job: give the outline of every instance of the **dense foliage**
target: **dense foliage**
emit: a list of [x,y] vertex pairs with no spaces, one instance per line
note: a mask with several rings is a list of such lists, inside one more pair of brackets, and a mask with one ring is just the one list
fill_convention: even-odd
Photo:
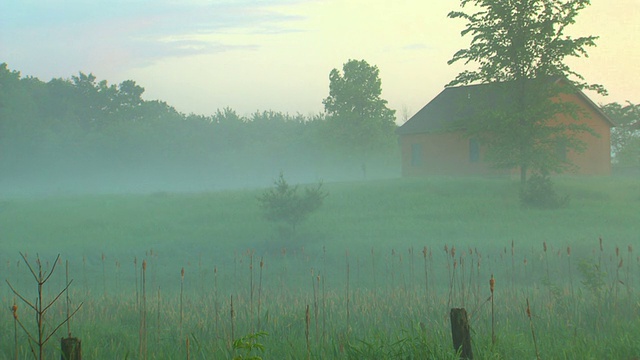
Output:
[[394,132],[395,128],[395,111],[387,108],[387,101],[381,98],[382,88],[378,68],[369,64],[363,60],[350,60],[343,65],[342,72],[334,68],[330,73],[330,87],[329,96],[323,100],[329,126],[327,135],[341,151],[354,157],[360,162],[364,177],[366,177],[367,163],[377,156],[393,150],[398,145]]
[[[552,120],[557,114],[565,114],[574,119],[578,118],[578,108],[569,102],[552,101],[562,94],[568,94],[584,87],[604,93],[602,86],[586,84],[583,78],[566,64],[565,58],[586,56],[586,49],[595,45],[596,36],[572,37],[567,34],[567,28],[574,23],[579,12],[589,5],[589,0],[568,1],[564,0],[460,0],[461,7],[471,5],[473,12],[454,11],[449,14],[449,18],[462,19],[467,22],[462,34],[471,36],[470,46],[455,53],[449,64],[460,61],[473,64],[475,68],[460,73],[449,85],[464,85],[478,83],[500,83],[505,89],[503,98],[484,103],[484,115],[479,119],[471,119],[463,124],[470,136],[478,138],[487,146],[488,158],[497,166],[503,168],[519,168],[523,188],[529,171],[545,174],[564,171],[571,165],[557,148],[580,151],[585,145],[575,136],[592,130],[576,121],[570,124],[554,124]],[[509,105],[497,108],[496,103]]]
[[[265,185],[281,170],[298,180],[335,179],[339,176],[359,177],[359,170],[345,175],[344,169],[354,168],[348,155],[335,150],[335,144],[326,137],[328,124],[324,114],[306,116],[285,114],[272,111],[257,111],[245,117],[226,107],[211,115],[182,114],[165,102],[143,99],[144,88],[129,80],[116,84],[100,81],[94,75],[81,73],[68,79],[52,79],[48,83],[32,77],[22,77],[20,72],[9,69],[7,64],[0,64],[0,181],[5,189],[41,189],[45,191],[77,191],[89,186],[88,191],[182,190],[190,190]],[[396,154],[390,150],[374,159],[379,174],[389,174],[387,166]]]
[[286,180],[283,173],[281,171],[279,178],[274,182],[274,186],[263,193],[258,199],[261,208],[266,219],[273,222],[288,224],[294,232],[297,226],[303,221],[312,213],[319,209],[328,193],[322,190],[322,182],[314,187],[306,187],[303,194],[298,193],[298,185],[290,185]]
[[612,130],[611,135],[611,146],[613,157],[613,162],[614,168],[622,172],[633,171],[640,171],[640,105],[627,102],[626,106],[615,102],[604,105],[603,110],[616,125]]

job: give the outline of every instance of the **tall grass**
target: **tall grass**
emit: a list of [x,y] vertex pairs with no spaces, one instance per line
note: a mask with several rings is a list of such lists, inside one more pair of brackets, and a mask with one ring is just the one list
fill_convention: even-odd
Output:
[[[326,184],[330,194],[323,208],[300,227],[296,238],[282,240],[258,214],[255,197],[260,191],[233,191],[219,193],[107,196],[10,201],[0,216],[3,237],[0,275],[19,285],[26,276],[16,256],[18,249],[46,257],[59,251],[74,269],[82,269],[87,285],[71,290],[71,298],[85,301],[70,330],[82,340],[85,358],[220,358],[232,358],[232,341],[257,330],[270,334],[260,340],[265,347],[264,358],[382,358],[387,357],[454,358],[447,318],[450,306],[470,308],[475,352],[479,358],[535,358],[531,345],[532,322],[540,358],[631,358],[640,354],[640,323],[627,321],[640,315],[640,306],[635,300],[640,259],[633,259],[633,247],[640,247],[636,224],[640,201],[634,182],[616,179],[558,179],[559,190],[571,194],[570,207],[555,211],[522,210],[517,203],[517,185],[506,179],[407,179],[347,184]],[[10,310],[0,312],[0,352],[0,359],[14,358],[13,318]],[[496,287],[494,298],[486,285],[492,273],[508,285]],[[414,270],[413,249],[423,249],[423,272]],[[106,258],[134,262],[135,272],[118,271],[118,262],[102,260]],[[5,287],[0,289],[2,309],[12,309],[13,300]],[[163,301],[146,302],[146,289],[161,289]],[[27,358],[25,339],[18,334],[18,359]],[[157,343],[147,349],[146,332],[156,334]],[[146,322],[146,313],[162,315],[162,321]],[[255,256],[261,256],[257,285],[254,270]],[[65,307],[50,309],[53,316],[64,317]],[[531,322],[521,307],[528,298]],[[138,259],[146,259],[141,274]],[[51,278],[62,285],[64,278]],[[571,277],[553,276],[571,273]]]

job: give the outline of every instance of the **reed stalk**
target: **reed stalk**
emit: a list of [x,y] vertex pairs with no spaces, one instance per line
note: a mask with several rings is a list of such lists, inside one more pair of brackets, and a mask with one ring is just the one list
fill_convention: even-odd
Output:
[[425,245],[422,251],[424,262],[424,268],[425,288],[425,302],[428,301],[428,297],[429,293],[428,288],[428,276],[427,263],[427,259],[428,249]]
[[233,299],[233,295],[231,295],[230,300],[230,311],[231,329],[231,333],[230,344],[233,343],[233,342],[235,338],[235,315]]
[[377,284],[376,275],[375,256],[374,252],[374,248],[372,247],[370,252],[371,256],[372,269],[373,287],[373,291],[374,299],[376,298]]
[[250,261],[249,265],[250,275],[250,298],[249,317],[249,321],[251,328],[251,333],[254,333],[253,322],[254,317],[253,314],[254,305],[253,307],[254,299],[253,268],[253,251],[249,252]]
[[540,354],[538,348],[536,336],[531,313],[530,306],[528,298],[526,300],[526,311],[529,321],[535,351],[536,357],[537,360],[540,360]]
[[14,302],[12,307],[12,311],[14,322],[14,350],[15,360],[18,360],[19,353],[18,344],[18,334],[17,336],[18,330],[18,316],[17,312],[18,308],[17,304],[15,303],[15,299],[14,297]]
[[349,333],[350,327],[350,287],[349,289],[350,283],[350,273],[349,254],[348,249],[345,254],[346,254],[346,326],[347,334]]
[[183,296],[184,282],[185,270],[183,266],[181,270],[180,292],[180,301],[179,306],[180,318],[179,322],[180,338],[182,338],[183,330]]
[[311,354],[310,333],[310,311],[308,303],[306,306],[305,317],[305,334],[307,353],[307,358],[308,360],[311,358]]
[[133,260],[134,266],[135,288],[135,310],[138,310],[139,304],[139,293],[138,274],[137,261],[137,257],[134,257],[134,262]]
[[158,348],[160,343],[160,339],[161,319],[161,291],[160,286],[158,286],[157,295],[157,312],[156,325],[157,323],[156,332],[156,348]]
[[188,336],[186,339],[186,359],[189,360],[190,360],[190,341]]
[[258,292],[258,306],[257,310],[258,322],[258,331],[261,331],[261,303],[262,283],[263,273],[264,261],[262,256],[259,263],[260,269],[259,275]]
[[105,259],[105,255],[103,252],[101,256],[102,266],[102,271],[103,289],[103,295],[106,296],[106,278]]
[[569,245],[567,249],[568,273],[570,285],[571,300],[574,306],[575,306],[575,299],[573,281],[572,275],[571,254],[571,248]]
[[495,345],[496,341],[495,328],[495,314],[494,301],[495,279],[493,274],[491,274],[490,283],[490,294],[491,302],[491,333],[492,345]]
[[139,333],[139,359],[147,359],[147,336],[146,313],[146,272],[147,264],[146,260],[143,260],[142,265],[142,273],[141,277],[142,281],[141,308],[140,322]]

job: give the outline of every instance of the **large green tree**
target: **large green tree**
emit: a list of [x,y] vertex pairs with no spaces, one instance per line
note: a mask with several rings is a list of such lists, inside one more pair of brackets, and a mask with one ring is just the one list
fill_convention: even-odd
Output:
[[382,88],[378,68],[369,64],[364,60],[350,60],[343,65],[342,72],[334,68],[330,73],[330,87],[329,96],[323,100],[330,137],[345,151],[357,159],[361,164],[364,176],[366,176],[366,166],[371,157],[391,150],[395,145],[395,110],[387,108],[387,101],[381,98]]
[[[449,63],[462,62],[473,65],[472,69],[461,72],[448,86],[479,83],[498,83],[501,88],[496,99],[473,105],[482,108],[480,119],[470,119],[463,124],[469,135],[480,139],[487,148],[487,157],[497,167],[510,169],[519,167],[522,187],[524,189],[529,171],[545,174],[564,171],[571,165],[563,155],[569,150],[579,151],[585,146],[575,135],[592,130],[578,122],[579,109],[570,103],[559,101],[559,95],[583,89],[589,89],[604,93],[602,86],[587,84],[582,76],[571,69],[565,62],[566,57],[587,57],[586,49],[595,45],[596,36],[572,37],[566,34],[567,28],[574,23],[578,13],[590,4],[589,0],[461,0],[461,8],[471,5],[472,12],[456,11],[449,13],[450,18],[467,20],[465,29],[461,32],[462,36],[471,36],[470,46],[455,53]],[[576,121],[568,125],[555,123],[552,119],[559,114],[567,114]],[[558,151],[559,146],[563,146],[563,151]]]

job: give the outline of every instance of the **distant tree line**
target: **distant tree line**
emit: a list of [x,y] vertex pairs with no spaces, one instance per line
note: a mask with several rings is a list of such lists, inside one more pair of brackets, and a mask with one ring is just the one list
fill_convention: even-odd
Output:
[[[250,186],[268,186],[281,170],[298,182],[314,182],[320,179],[329,180],[361,177],[362,155],[358,152],[350,152],[333,140],[337,136],[332,115],[321,113],[314,115],[291,115],[273,111],[258,111],[243,117],[231,108],[223,108],[210,115],[182,114],[165,102],[143,100],[144,88],[129,80],[116,84],[100,81],[92,74],[81,73],[68,79],[58,78],[45,82],[33,77],[22,77],[19,71],[9,69],[7,64],[0,64],[0,183],[4,188],[37,187],[50,190],[76,190],[87,185],[87,190],[128,191],[178,188],[188,190]],[[367,157],[370,176],[394,176],[398,174],[397,148],[388,146]],[[392,129],[386,129],[388,141],[395,136]]]
[[614,102],[602,107],[603,111],[614,121],[616,127],[612,129],[611,136],[611,145],[613,157],[613,165],[614,169],[621,173],[630,172],[636,172],[640,171],[640,105],[628,102],[624,105]]

